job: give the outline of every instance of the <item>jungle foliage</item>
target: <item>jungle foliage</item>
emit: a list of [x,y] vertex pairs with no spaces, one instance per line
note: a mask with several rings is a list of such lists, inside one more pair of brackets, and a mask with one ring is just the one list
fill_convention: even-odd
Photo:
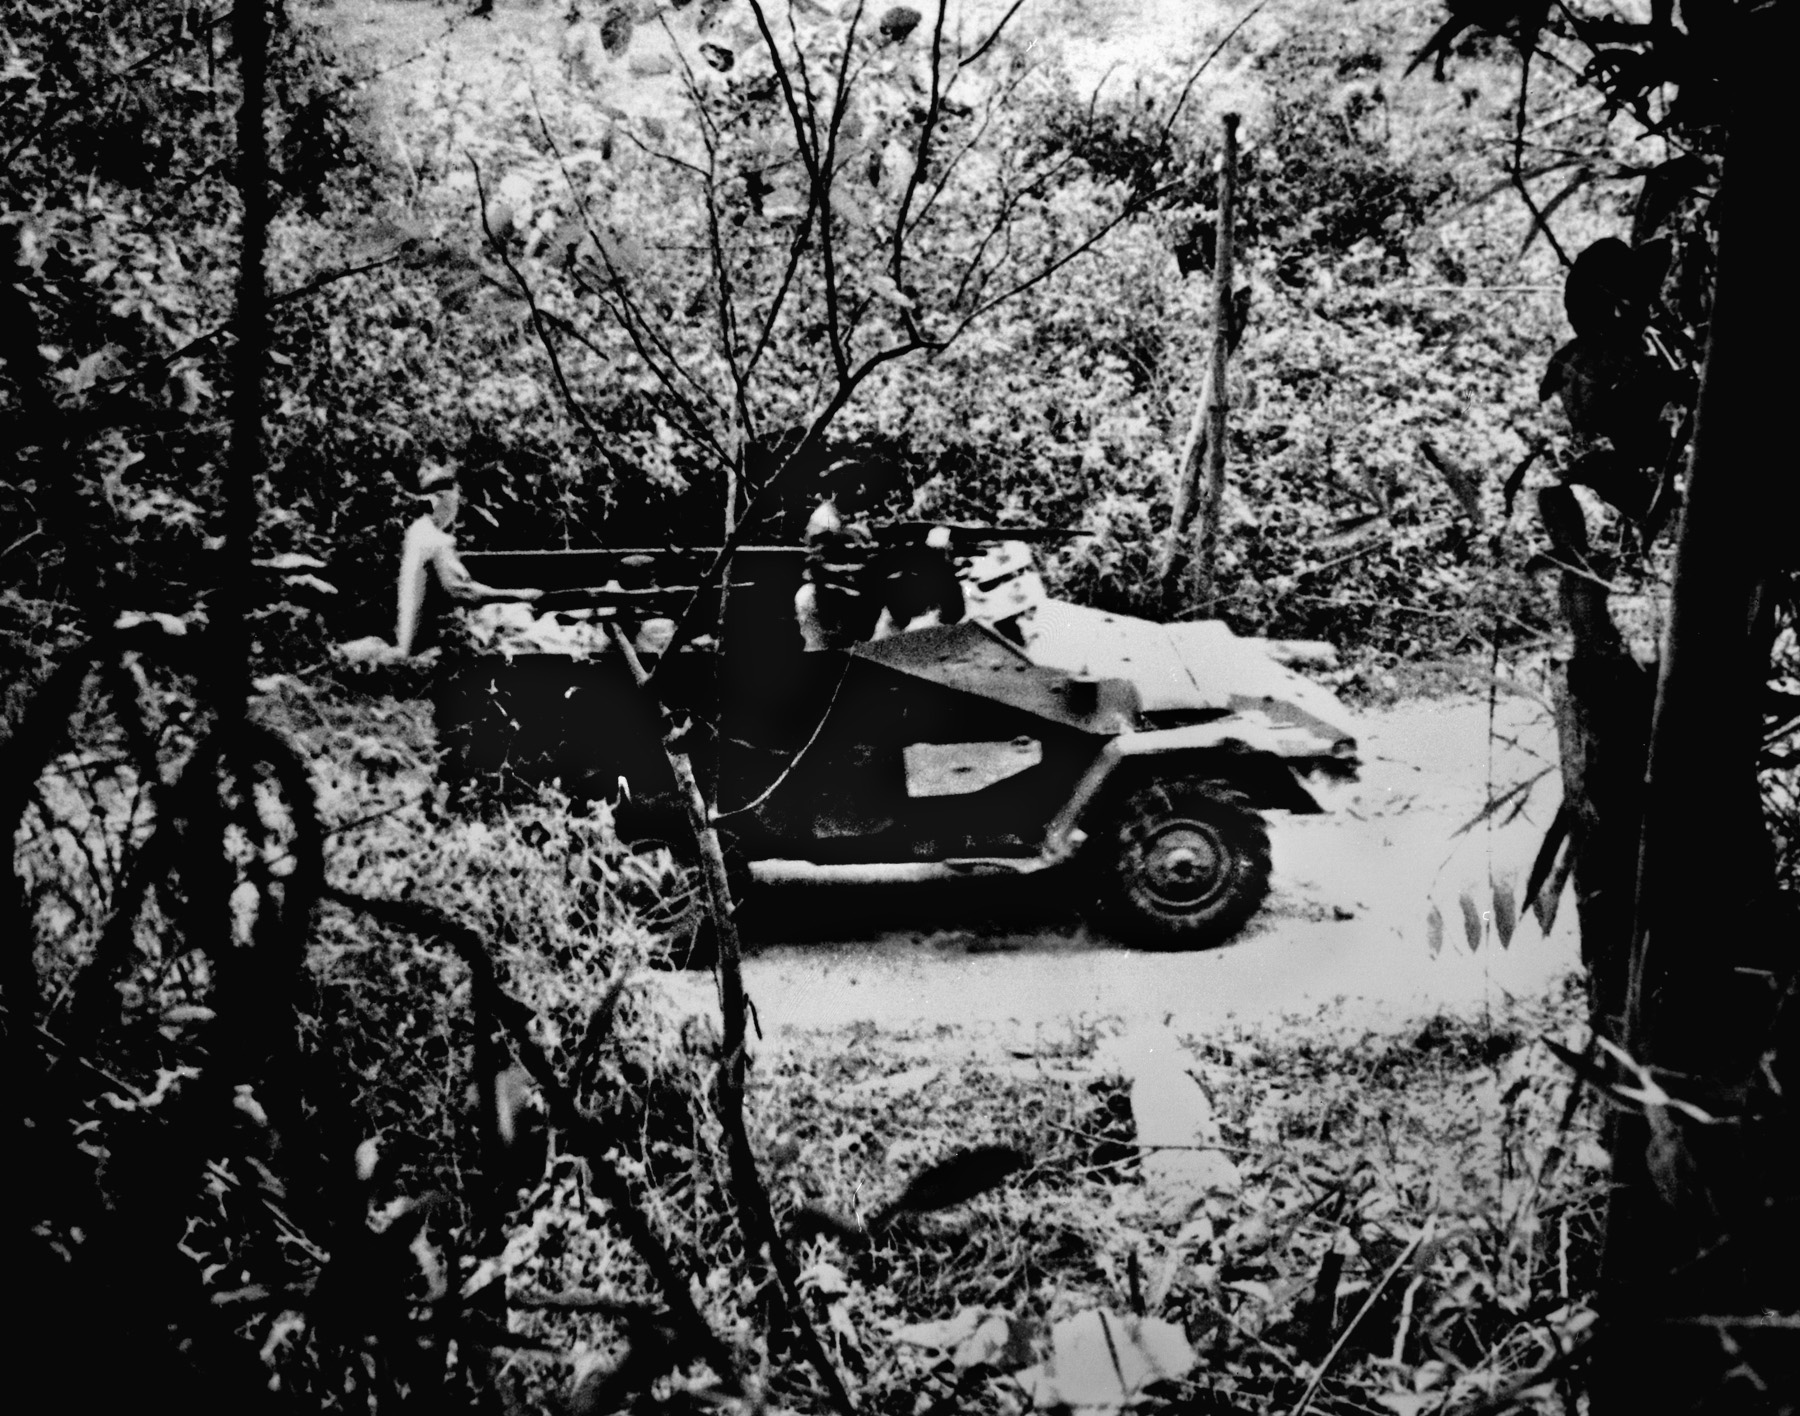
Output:
[[[561,72],[515,44],[450,77],[407,66],[375,85],[327,54],[305,14],[279,26],[273,129],[283,200],[271,240],[275,320],[270,463],[258,553],[271,566],[257,625],[270,664],[316,661],[324,642],[387,629],[391,556],[419,458],[458,455],[472,490],[471,543],[497,547],[665,542],[723,522],[727,479],[745,500],[785,458],[837,377],[827,286],[847,355],[920,346],[871,370],[792,476],[765,532],[790,534],[824,460],[849,450],[884,468],[891,506],[964,519],[1062,524],[1088,532],[1053,570],[1070,593],[1112,607],[1148,609],[1155,540],[1169,516],[1169,471],[1203,362],[1218,91],[1254,113],[1243,176],[1248,322],[1235,367],[1225,613],[1240,630],[1334,638],[1386,658],[1438,659],[1496,639],[1526,645],[1547,631],[1547,602],[1484,552],[1504,518],[1500,485],[1541,434],[1530,370],[1555,335],[1544,246],[1515,266],[1523,219],[1491,192],[1479,135],[1493,92],[1397,86],[1400,19],[1376,12],[1358,33],[1296,17],[1247,30],[1187,87],[1109,78],[1094,91],[1005,33],[964,73],[942,61],[929,181],[914,190],[898,257],[890,235],[925,121],[930,27],[896,44],[867,19],[831,146],[831,282],[805,164],[749,13],[701,6],[606,42],[591,20],[566,29]],[[224,369],[225,259],[235,205],[219,166],[232,78],[228,46],[188,35],[180,6],[109,27],[85,78],[55,66],[70,22],[45,5],[41,25],[17,32],[6,226],[30,357],[8,360],[5,411],[25,469],[9,486],[21,541],[8,555],[9,653],[29,661],[101,582],[67,572],[67,547],[98,536],[108,605],[184,616],[203,606]],[[148,106],[142,163],[88,176],[89,197],[66,201],[58,113],[86,111],[83,84],[100,87],[100,121]],[[847,20],[810,16],[794,34],[821,94]],[[40,471],[52,463],[86,469],[67,484]]]

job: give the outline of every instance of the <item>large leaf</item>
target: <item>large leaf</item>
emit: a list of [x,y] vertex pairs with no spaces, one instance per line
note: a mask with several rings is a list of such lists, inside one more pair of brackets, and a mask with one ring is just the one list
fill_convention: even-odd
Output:
[[1029,1401],[1037,1408],[1069,1408],[1092,1413],[1119,1411],[1134,1403],[1146,1387],[1157,1381],[1178,1379],[1190,1372],[1198,1360],[1182,1329],[1174,1323],[1151,1318],[1129,1318],[1095,1309],[1054,1325],[1051,1353],[1045,1362],[1019,1372],[1017,1378]]
[[614,55],[623,54],[630,46],[634,29],[634,24],[630,11],[626,6],[620,5],[608,10],[600,22],[600,39],[607,53]]
[[1510,882],[1502,879],[1491,880],[1494,923],[1502,948],[1509,946],[1517,925],[1517,907]]
[[879,22],[879,31],[885,39],[897,43],[904,40],[918,25],[922,17],[919,11],[907,6],[893,6],[883,14]]
[[1560,806],[1548,829],[1531,866],[1523,896],[1534,904],[1548,879],[1565,842],[1569,838],[1575,818],[1574,809],[1566,802]]
[[1470,890],[1466,889],[1458,896],[1463,920],[1466,940],[1471,952],[1478,952],[1483,934],[1483,924],[1482,913]]

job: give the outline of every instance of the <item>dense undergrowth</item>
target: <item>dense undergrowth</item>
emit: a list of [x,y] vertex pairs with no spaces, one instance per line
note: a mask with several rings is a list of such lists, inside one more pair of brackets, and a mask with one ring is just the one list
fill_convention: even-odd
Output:
[[[1539,409],[1535,382],[1561,334],[1560,267],[1501,178],[1508,67],[1472,58],[1451,85],[1398,77],[1416,22],[1402,7],[1362,3],[1352,17],[1304,3],[1258,16],[1184,96],[1181,70],[1078,79],[1040,41],[1003,42],[942,116],[944,150],[973,152],[918,219],[906,297],[960,319],[1046,251],[1106,226],[1104,241],[970,322],[951,343],[879,369],[837,418],[827,444],[885,467],[895,507],[969,520],[1065,525],[1081,532],[1050,567],[1061,590],[1112,609],[1160,610],[1153,566],[1170,512],[1170,482],[1206,357],[1219,112],[1245,111],[1239,266],[1250,316],[1235,363],[1220,611],[1239,631],[1328,638],[1384,664],[1541,644],[1552,607],[1530,577],[1529,490],[1553,473],[1541,459],[1521,487],[1502,484],[1552,424]],[[720,522],[724,491],[694,418],[723,398],[704,210],[680,133],[710,111],[723,172],[714,197],[730,283],[755,293],[794,235],[794,172],[779,165],[780,108],[736,9],[711,22],[740,56],[691,100],[641,52],[656,26],[617,53],[546,10],[489,31],[447,9],[414,10],[402,45],[338,54],[332,7],[286,6],[276,62],[282,211],[272,235],[271,282],[279,292],[256,634],[270,668],[316,662],[328,641],[391,630],[391,564],[420,458],[460,456],[470,495],[466,543],[492,547],[653,543]],[[11,361],[4,410],[18,428],[43,396],[67,411],[86,475],[74,506],[43,471],[9,487],[18,532],[0,605],[11,663],[39,664],[97,593],[115,608],[203,616],[227,349],[218,338],[235,196],[217,175],[234,70],[224,35],[179,36],[123,78],[107,121],[154,113],[137,167],[95,166],[91,202],[48,201],[58,128],[57,6],[15,40],[27,100],[8,121],[25,146],[3,175],[15,214],[2,224],[45,362],[28,384]],[[860,93],[840,260],[873,256],[861,227],[891,205],[919,54],[876,52]],[[822,378],[819,293],[801,282],[754,372],[752,465],[803,420]],[[599,258],[623,280],[694,402],[685,412],[637,335],[608,315],[619,299],[582,273]],[[1557,222],[1572,246],[1618,221],[1603,193],[1564,203]],[[850,272],[845,292],[872,329],[892,320],[877,275]],[[768,534],[791,535],[812,494],[811,465],[797,469]],[[1552,131],[1605,141],[1585,110]],[[449,28],[462,48],[410,49]],[[133,31],[116,30],[107,54],[127,55]],[[1170,608],[1195,611],[1190,582]]]
[[[1579,1050],[1583,1003],[1574,989],[1473,1019],[1441,1018],[1403,1032],[1348,1033],[1330,1014],[1190,1038],[1183,1063],[1207,1095],[1227,1168],[1214,1192],[1171,1206],[1143,1176],[1126,1082],[1107,1059],[1108,1024],[1072,1022],[1067,1040],[1003,1058],[948,1033],[896,1037],[868,1027],[756,1047],[747,1100],[756,1156],[792,1242],[808,1314],[862,1410],[1042,1410],[1093,1364],[1080,1354],[1082,1324],[1105,1323],[1168,1378],[1132,1377],[1137,1410],[1284,1411],[1310,1389],[1317,1410],[1439,1411],[1527,1382],[1526,1408],[1551,1410],[1588,1323],[1604,1172],[1593,1111],[1542,1039]],[[380,1408],[408,1389],[499,1392],[518,1409],[610,1410],[629,1399],[680,1410],[679,1391],[717,1392],[703,1365],[660,1380],[625,1363],[653,1339],[656,1288],[619,1230],[581,1146],[545,1124],[543,1092],[481,1037],[468,963],[442,941],[322,906],[298,983],[295,1067],[240,1084],[196,1191],[159,1177],[156,1143],[203,1094],[221,979],[207,952],[182,945],[195,877],[179,875],[138,922],[136,952],[69,1118],[82,1142],[44,1234],[77,1258],[158,1196],[188,1216],[173,1282],[199,1293],[276,1389],[325,1409]],[[432,731],[418,704],[285,676],[264,681],[254,713],[313,762],[328,890],[395,899],[465,921],[485,943],[502,987],[527,1007],[529,1036],[608,1138],[605,1156],[696,1278],[700,1315],[750,1362],[775,1411],[824,1409],[777,1293],[745,1251],[714,1097],[721,1067],[714,1021],[673,1012],[654,971],[687,922],[667,911],[665,860],[624,854],[604,817],[548,795],[451,813],[433,770]],[[117,727],[96,695],[75,722],[82,748],[45,773],[19,851],[45,938],[46,1036],[65,1042],[83,1027],[82,985],[121,863],[154,822]],[[877,1220],[911,1176],[973,1147],[1003,1147],[1021,1162],[998,1189],[944,1209]],[[176,760],[204,725],[187,710],[158,724],[164,753]],[[293,837],[272,800],[264,856],[278,874]],[[506,1106],[515,1143],[484,1143],[483,1108]],[[159,702],[181,703],[180,684],[163,681]],[[483,1077],[505,1064],[495,1096]]]
[[[957,1038],[902,1039],[853,1030],[835,1054],[780,1052],[755,1088],[774,1174],[796,1199],[870,1211],[920,1163],[977,1140],[1019,1145],[1032,1162],[999,1193],[861,1247],[818,1239],[804,1251],[820,1313],[877,1411],[1031,1409],[1012,1375],[1040,1359],[1058,1323],[1097,1310],[1176,1323],[1196,1350],[1197,1366],[1147,1395],[1145,1410],[1289,1411],[1316,1374],[1318,1410],[1378,1407],[1411,1416],[1500,1391],[1574,1347],[1588,1322],[1605,1180],[1591,1108],[1569,1106],[1569,1074],[1538,1039],[1575,1043],[1584,1032],[1577,992],[1475,1021],[1440,1018],[1408,1033],[1350,1033],[1324,1015],[1268,1029],[1230,1029],[1192,1042],[1184,1063],[1208,1095],[1234,1178],[1211,1196],[1171,1205],[1141,1183],[1122,1086],[1093,1056],[1107,1028],[1074,1029],[1067,1046],[1008,1060],[959,1055]],[[971,1344],[970,1309],[1012,1324],[1006,1352]],[[808,1097],[823,1084],[838,1103],[822,1115]]]

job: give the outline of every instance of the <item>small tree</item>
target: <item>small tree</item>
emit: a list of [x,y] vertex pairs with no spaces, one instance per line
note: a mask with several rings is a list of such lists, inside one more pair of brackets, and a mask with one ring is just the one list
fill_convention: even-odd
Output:
[[[639,388],[661,439],[661,463],[712,488],[729,551],[789,496],[806,496],[787,470],[820,468],[831,427],[872,390],[904,400],[903,381],[887,381],[896,364],[945,351],[997,308],[1050,279],[1156,200],[1159,191],[1107,180],[1070,146],[1035,141],[1023,128],[1023,97],[1054,82],[1005,36],[1016,6],[992,30],[956,44],[943,3],[929,16],[899,5],[877,16],[859,4],[834,15],[798,5],[785,14],[752,0],[747,5],[661,12],[654,25],[613,26],[599,37],[612,62],[666,70],[676,96],[653,111],[572,136],[559,132],[541,103],[536,116],[549,163],[507,177],[539,207],[522,241],[515,207],[489,201],[488,234],[515,291],[526,299],[559,388],[578,420],[584,420],[581,381],[566,374],[570,354],[605,357],[611,377]],[[501,179],[482,174],[484,195],[501,193]],[[588,427],[603,456],[609,439]]]

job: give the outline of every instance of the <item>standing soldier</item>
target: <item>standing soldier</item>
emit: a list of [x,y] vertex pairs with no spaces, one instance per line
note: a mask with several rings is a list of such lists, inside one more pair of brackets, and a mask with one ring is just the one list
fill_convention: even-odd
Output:
[[445,622],[455,604],[470,605],[506,601],[536,601],[544,591],[527,588],[498,589],[475,581],[460,559],[452,529],[460,507],[460,490],[454,465],[427,460],[417,477],[420,494],[430,499],[429,509],[410,525],[405,535],[398,583],[396,645],[402,658],[418,654],[443,642]]
[[403,659],[435,650],[437,661],[432,670],[434,715],[443,756],[440,770],[455,799],[467,789],[471,750],[478,736],[474,715],[487,707],[492,694],[464,625],[452,624],[454,607],[509,601],[536,602],[544,591],[531,588],[494,588],[476,581],[462,562],[452,530],[460,507],[460,490],[454,465],[427,460],[417,477],[420,495],[429,499],[429,508],[408,527],[404,540],[397,591],[396,652]]

